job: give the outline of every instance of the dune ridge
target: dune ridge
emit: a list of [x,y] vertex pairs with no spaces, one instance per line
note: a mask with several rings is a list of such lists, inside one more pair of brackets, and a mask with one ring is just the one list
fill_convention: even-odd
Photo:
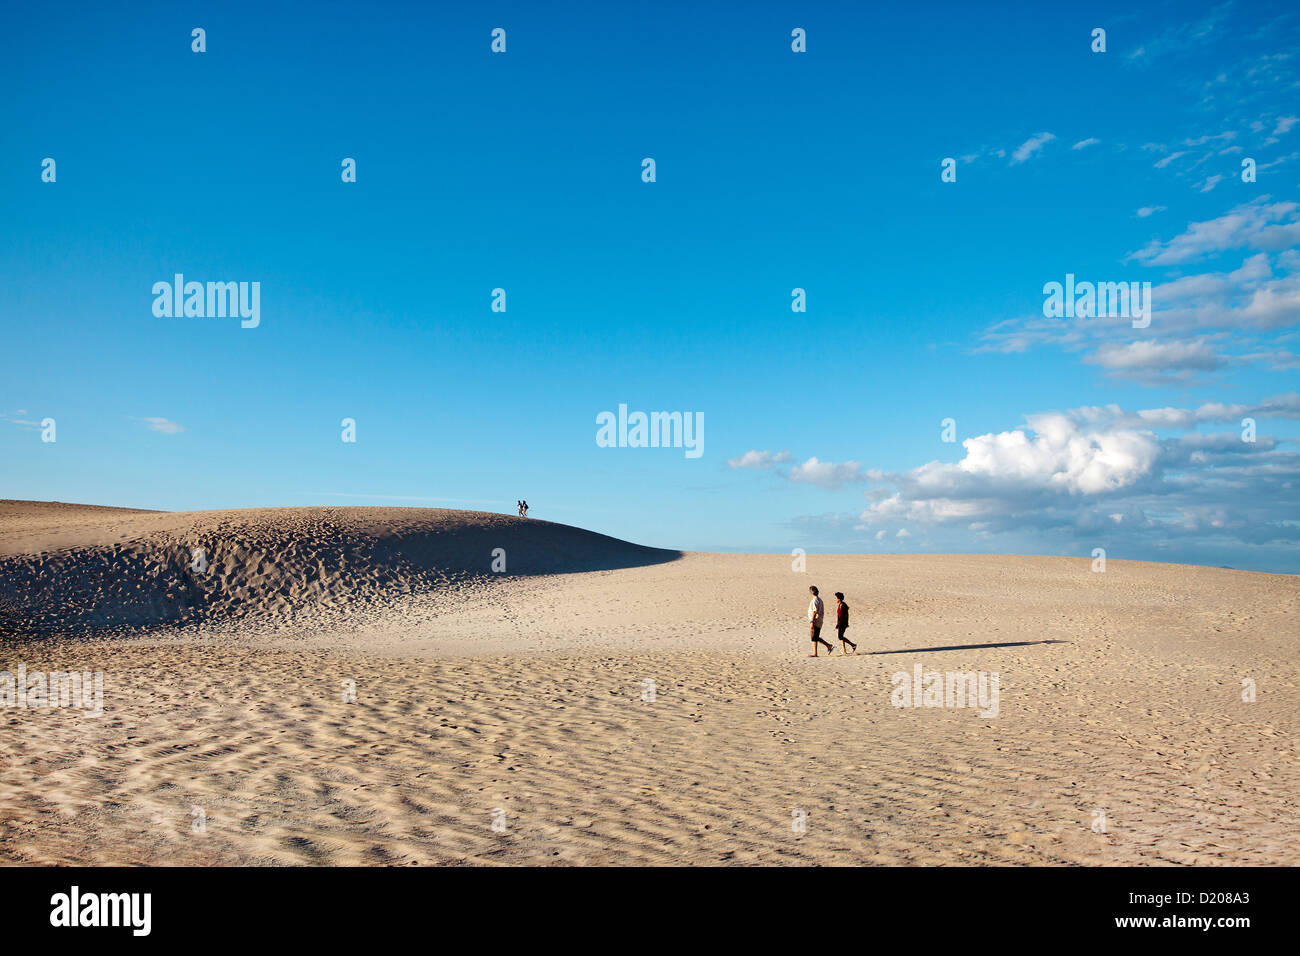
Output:
[[323,614],[345,605],[371,604],[478,578],[611,570],[675,560],[680,552],[650,548],[562,524],[493,513],[437,509],[377,507],[317,507],[170,513],[44,502],[1,501],[0,514],[0,628],[6,633],[72,633],[93,628],[187,623],[255,617],[276,620]]

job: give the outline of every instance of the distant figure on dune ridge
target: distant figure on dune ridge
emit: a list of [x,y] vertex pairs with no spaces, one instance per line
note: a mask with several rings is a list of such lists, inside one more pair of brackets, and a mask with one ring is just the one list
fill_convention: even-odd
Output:
[[820,646],[825,645],[828,651],[828,656],[833,653],[833,645],[821,639],[820,634],[824,618],[824,605],[819,596],[819,592],[817,586],[810,586],[809,590],[812,596],[808,610],[808,616],[810,623],[810,632],[813,645],[813,652],[810,656],[817,657]]
[[517,515],[521,517],[524,515],[523,504],[522,499],[517,499]]
[[842,648],[842,653],[847,655],[848,651],[846,645],[853,648],[854,653],[856,653],[857,645],[845,637],[845,631],[849,625],[849,607],[844,601],[844,593],[835,591],[835,596],[837,600],[837,617],[836,628]]
[[521,517],[527,517],[528,507],[526,500],[517,500],[518,515]]

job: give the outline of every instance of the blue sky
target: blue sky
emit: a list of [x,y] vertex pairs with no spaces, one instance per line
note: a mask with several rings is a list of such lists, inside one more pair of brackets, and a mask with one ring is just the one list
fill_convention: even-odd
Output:
[[[539,516],[655,545],[703,550],[1075,553],[1300,572],[1298,337],[1300,318],[1300,17],[1291,4],[812,5],[242,4],[7,6],[0,16],[3,383],[0,387],[0,496],[173,509],[397,503],[509,511],[521,495]],[[1070,274],[1087,281],[1152,282],[1153,320],[1043,318],[1044,285]],[[152,286],[180,272],[189,280],[260,282],[260,325],[245,330],[237,318],[155,317]],[[596,416],[619,407],[703,414],[703,455],[692,460],[679,448],[598,447]],[[357,160],[357,182],[341,182],[342,158]],[[356,442],[341,441],[341,419],[356,419]],[[956,159],[957,182],[941,182],[943,159]],[[807,312],[792,312],[792,289],[806,289]],[[206,53],[192,52],[192,28],[206,30]],[[1093,28],[1106,29],[1106,52],[1091,51]],[[1242,442],[1242,417],[1256,420],[1256,441]],[[807,52],[791,50],[793,28],[806,30]],[[506,53],[489,49],[496,27],[506,30]],[[506,312],[492,312],[492,289],[506,290]],[[656,182],[642,182],[643,158],[655,159]],[[1242,159],[1255,160],[1256,182],[1242,182]],[[41,441],[43,419],[56,420],[56,441]],[[55,182],[41,181],[44,158],[56,160]]]

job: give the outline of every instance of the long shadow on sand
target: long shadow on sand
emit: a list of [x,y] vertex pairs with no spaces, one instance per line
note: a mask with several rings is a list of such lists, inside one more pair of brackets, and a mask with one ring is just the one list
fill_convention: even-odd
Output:
[[945,646],[921,648],[910,648],[882,651],[872,651],[867,653],[873,655],[950,651],[1016,647],[1050,644],[1073,643],[1068,641],[1056,640],[1041,640],[1039,641],[1011,642],[984,644],[976,644]]

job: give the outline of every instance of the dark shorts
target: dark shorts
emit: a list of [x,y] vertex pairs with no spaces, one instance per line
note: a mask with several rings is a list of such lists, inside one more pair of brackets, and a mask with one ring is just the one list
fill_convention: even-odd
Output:
[[839,639],[843,640],[847,625],[837,625],[836,629]]
[[821,626],[814,624],[810,625],[811,640],[816,641],[820,640]]

